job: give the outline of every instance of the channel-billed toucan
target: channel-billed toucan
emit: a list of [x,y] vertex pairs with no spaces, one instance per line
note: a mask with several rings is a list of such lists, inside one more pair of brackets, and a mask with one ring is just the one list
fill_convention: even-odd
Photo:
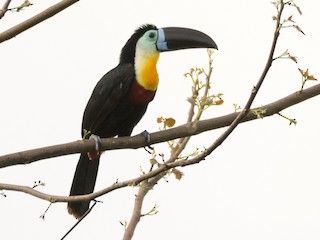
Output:
[[[103,76],[94,89],[85,109],[81,131],[83,137],[84,131],[91,133],[87,137],[91,134],[104,138],[118,136],[118,137],[131,135],[132,130],[144,114],[150,101],[154,99],[158,84],[158,75],[156,67],[160,52],[191,48],[212,48],[217,49],[215,42],[207,35],[196,30],[175,27],[161,28],[148,24],[138,28],[124,46],[121,53],[119,65]],[[82,153],[79,160],[75,173],[70,193],[71,196],[92,193],[95,185],[99,163],[100,154]],[[81,217],[88,209],[90,201],[68,202],[68,211],[77,218]]]

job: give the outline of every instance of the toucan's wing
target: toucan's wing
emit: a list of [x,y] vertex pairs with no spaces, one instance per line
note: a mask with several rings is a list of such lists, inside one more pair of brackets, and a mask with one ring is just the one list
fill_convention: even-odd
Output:
[[121,101],[124,96],[128,93],[131,83],[135,77],[134,68],[133,64],[121,64],[116,67],[103,76],[94,89],[92,94],[87,104],[83,117],[82,130],[82,135],[84,129],[91,131],[94,133],[99,135],[99,133],[95,133],[95,130],[100,128],[100,125],[104,123],[105,121]]

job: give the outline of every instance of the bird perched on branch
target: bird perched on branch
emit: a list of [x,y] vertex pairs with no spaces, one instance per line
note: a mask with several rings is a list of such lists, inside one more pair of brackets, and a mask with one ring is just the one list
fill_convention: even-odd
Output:
[[[103,76],[94,89],[85,109],[83,119],[81,131],[83,137],[98,136],[103,138],[119,136],[118,137],[131,135],[133,129],[140,120],[146,111],[148,105],[153,99],[155,95],[159,81],[156,66],[160,52],[192,48],[212,48],[217,49],[216,43],[207,35],[199,31],[191,29],[175,27],[159,28],[153,25],[147,24],[138,28],[126,43],[121,52],[119,65]],[[100,153],[98,148],[96,153],[81,153],[81,155],[76,169],[70,193],[71,196],[93,193],[98,170]],[[68,212],[78,218],[79,218],[88,210],[90,201],[68,202]]]

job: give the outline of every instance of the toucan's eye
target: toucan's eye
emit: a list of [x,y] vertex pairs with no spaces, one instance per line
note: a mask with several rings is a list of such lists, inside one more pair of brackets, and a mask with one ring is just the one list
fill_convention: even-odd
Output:
[[144,39],[150,43],[155,43],[155,42],[157,39],[157,31],[155,30],[150,30],[146,32],[143,36]]
[[155,37],[155,33],[154,32],[150,32],[149,34],[149,38],[152,39]]

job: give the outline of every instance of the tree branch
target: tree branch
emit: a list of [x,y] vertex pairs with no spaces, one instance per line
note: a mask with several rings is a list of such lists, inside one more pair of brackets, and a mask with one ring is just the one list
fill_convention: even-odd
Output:
[[134,204],[133,212],[129,223],[128,226],[125,231],[123,238],[123,240],[132,239],[133,235],[137,225],[140,221],[143,201],[146,195],[149,191],[150,190],[147,186],[147,184],[141,184],[143,185],[139,187],[139,190],[136,196]]
[[49,18],[62,11],[68,7],[80,0],[63,0],[58,3],[50,7],[36,15],[25,21],[1,33],[0,34],[0,43],[1,43],[12,38],[30,28]]
[[132,179],[121,182],[114,183],[108,187],[90,194],[81,195],[73,196],[62,196],[47,194],[39,191],[31,187],[11,184],[0,183],[0,190],[5,190],[16,191],[26,193],[41,199],[48,201],[52,203],[59,202],[68,202],[83,201],[87,201],[91,200],[120,188],[123,188],[129,186],[137,186],[142,182],[170,169],[184,164],[184,162],[189,160],[182,160],[180,161],[174,162],[170,164],[161,165],[156,169],[140,176]]
[[[95,144],[94,140],[79,140],[73,142],[46,147],[0,156],[0,168],[21,164],[26,164],[54,157],[85,152],[95,151]],[[175,139],[199,134],[203,132],[229,126],[239,114],[238,112],[226,115],[201,121],[199,121],[196,125],[190,126],[186,124],[170,129],[152,133],[151,133],[150,145],[155,144]],[[320,84],[318,84],[301,91],[295,92],[283,98],[266,105],[259,107],[266,110],[266,112],[263,117],[271,116],[287,108],[314,97],[320,94]],[[102,139],[101,149],[103,150],[126,149],[124,148],[135,149],[143,147],[147,145],[143,136],[139,135],[130,137],[110,138]],[[257,119],[257,116],[251,111],[249,111],[248,115],[240,121],[245,122]]]
[[[89,194],[69,197],[45,194],[31,187],[0,183],[0,189],[23,192],[47,201],[54,202],[66,202],[90,200],[123,187],[130,186],[135,186],[146,180],[156,176],[175,167],[182,167],[197,163],[204,159],[201,154],[192,159],[181,160],[163,165],[159,166],[158,168],[139,177],[129,180],[112,184],[112,185],[99,191]],[[181,133],[177,135],[187,136],[209,130],[213,127],[215,128],[227,126],[234,120],[239,113],[233,113],[221,117],[200,121],[195,128],[190,129],[185,125],[160,132],[152,133],[151,136],[151,141],[153,144],[159,142],[166,141],[174,138],[175,129]],[[296,104],[320,94],[320,83],[307,89],[302,92],[299,91],[279,100],[263,106],[261,108],[266,109],[266,113],[263,117],[267,117],[279,112],[286,108]],[[143,136],[136,136],[132,137],[126,137],[127,140],[133,139],[127,142],[127,147],[137,148],[137,146],[141,147],[145,145]],[[102,140],[104,147],[107,141],[111,146],[124,147],[124,138],[112,139],[104,139]],[[241,121],[244,122],[257,119],[256,115],[250,111],[249,114]],[[92,145],[92,150],[94,150],[94,141],[87,140],[83,142],[82,146],[87,145]],[[66,144],[72,147],[75,143]],[[0,164],[4,157],[0,157]],[[20,156],[18,153],[12,155]],[[30,150],[30,152],[38,150]],[[55,145],[54,148],[58,148]]]
[[[0,183],[0,189],[5,190],[9,190],[23,192],[51,202],[67,202],[85,200],[90,200],[123,187],[137,185],[143,181],[156,176],[170,169],[177,167],[181,167],[191,165],[203,160],[203,156],[200,155],[190,160],[181,160],[163,165],[159,166],[158,168],[139,177],[129,180],[112,184],[112,185],[99,191],[89,194],[69,197],[46,194],[36,190],[31,187]],[[215,128],[227,126],[236,118],[239,113],[235,113],[216,118],[200,121],[195,128],[190,129],[184,125],[171,129],[151,134],[151,140],[152,144],[180,137],[175,137],[175,131],[179,132],[178,135],[187,136],[200,133]],[[284,109],[320,94],[320,84],[318,84],[305,90],[302,92],[298,91],[286,97],[267,105],[260,107],[267,110],[264,117],[270,116]],[[127,148],[135,148],[144,146],[145,144],[143,136],[136,136],[132,137],[126,137],[115,139],[102,139],[103,145],[115,146],[118,148],[125,147],[125,143],[124,139],[127,139]],[[92,146],[92,150],[94,150],[94,141],[87,140],[85,141],[79,141],[64,145],[68,145],[72,148],[76,144],[80,144],[84,148],[85,145]],[[243,122],[250,121],[258,118],[250,111],[249,114],[241,121]],[[12,155],[19,157],[25,154],[17,153]],[[0,163],[6,158],[4,156],[0,158]],[[28,151],[26,152],[38,151],[37,149]],[[77,145],[76,149],[82,148]],[[41,149],[51,149],[49,147]],[[55,149],[60,147],[53,146]]]
[[[32,188],[32,187],[9,184],[0,184],[0,189],[7,190],[18,191],[26,193],[47,201],[54,202],[64,202],[84,200],[89,200],[110,192],[114,190],[128,186],[136,185],[145,180],[154,177],[163,172],[175,167],[181,166],[181,167],[196,163],[202,158],[201,156],[190,160],[181,160],[161,166],[155,170],[136,178],[121,182],[115,183],[108,187],[94,193],[80,196],[76,196],[66,197],[47,194],[38,191]],[[197,134],[205,131],[228,126],[236,117],[240,113],[233,113],[221,117],[200,121],[195,127],[191,129],[184,125],[164,131],[153,133],[151,135],[151,142],[152,144],[194,134]],[[17,158],[22,157],[19,163],[25,163],[22,160],[28,159],[29,162],[33,155],[34,157],[38,156],[37,151],[44,152],[48,149],[49,151],[49,155],[55,152],[67,154],[73,149],[78,150],[82,148],[87,150],[84,151],[95,150],[94,141],[88,140],[83,141],[77,141],[72,143],[32,150],[24,152],[7,155],[9,160],[8,162],[6,156],[0,157],[0,165],[3,167],[17,164]],[[261,108],[266,110],[264,117],[272,116],[272,115],[281,111],[284,109],[320,94],[320,83],[301,92],[298,91],[286,97],[261,107]],[[140,135],[132,137],[126,137],[114,139],[103,139],[102,142],[103,147],[110,146],[117,148],[137,148],[145,145],[144,138]],[[241,121],[243,122],[250,121],[258,118],[250,111],[249,114]],[[62,150],[59,150],[60,146],[64,146]]]
[[2,19],[6,13],[10,4],[11,0],[6,0],[3,6],[0,10],[0,19]]

